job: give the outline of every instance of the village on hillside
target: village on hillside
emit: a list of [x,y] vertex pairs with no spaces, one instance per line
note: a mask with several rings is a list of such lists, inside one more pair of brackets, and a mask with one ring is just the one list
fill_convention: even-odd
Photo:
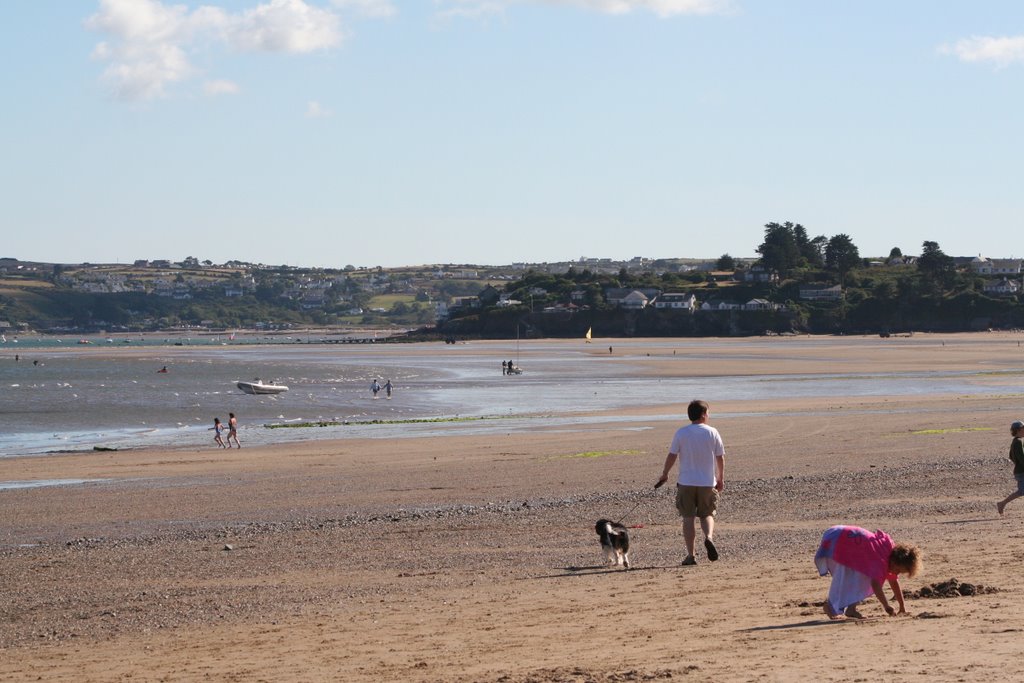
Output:
[[[930,328],[922,314],[929,313],[938,329],[972,329],[1021,325],[1022,259],[945,256],[940,274],[923,272],[916,257],[894,252],[886,259],[859,259],[843,271],[814,263],[791,269],[772,267],[767,258],[671,259],[633,258],[626,260],[581,257],[575,261],[487,266],[446,264],[391,268],[346,266],[336,269],[230,262],[219,264],[191,257],[181,260],[138,260],[131,264],[55,264],[0,258],[0,330],[6,333],[233,329],[278,330],[313,325],[338,327],[371,326],[401,331],[437,328],[440,335],[511,336],[513,328],[488,330],[481,318],[518,318],[535,335],[572,336],[600,321],[619,333],[732,334],[797,331],[840,332]],[[680,318],[729,313],[728,324],[664,323],[666,317]],[[743,313],[760,314],[751,325],[743,324]],[[644,326],[644,316],[660,323]]]

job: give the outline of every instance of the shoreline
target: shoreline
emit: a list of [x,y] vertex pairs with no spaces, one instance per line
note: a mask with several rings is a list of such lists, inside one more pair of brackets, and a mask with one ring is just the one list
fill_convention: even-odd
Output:
[[[367,327],[323,328],[311,327],[291,330],[277,330],[171,331],[70,333],[66,334],[34,332],[11,334],[7,341],[0,344],[0,353],[30,346],[32,341],[62,342],[62,346],[54,348],[127,348],[138,340],[155,342],[167,340],[179,341],[194,338],[200,338],[224,341],[234,332],[237,346],[260,345],[259,340],[289,339],[292,344],[314,345],[322,343],[322,339],[354,337],[384,341],[409,332],[407,328],[396,329]],[[925,340],[965,340],[1003,337],[1018,340],[1024,339],[1024,330],[1017,329],[955,332],[935,332],[923,331],[882,337],[877,334],[822,334],[802,333],[735,336],[643,337],[593,337],[590,341],[575,337],[548,337],[519,339],[520,344],[537,343],[563,343],[584,345],[594,353],[604,353],[609,345],[621,345],[633,342],[672,344],[708,341],[741,343],[759,340],[776,340],[782,343],[793,340],[875,340],[892,344]],[[456,340],[455,345],[498,344],[513,344],[517,341],[515,337],[503,338],[469,338]],[[423,340],[411,339],[401,343],[413,345],[451,345],[440,339]],[[85,340],[89,343],[78,345],[78,340]],[[283,342],[273,341],[267,345],[276,345]]]
[[[439,342],[338,350],[301,345],[274,359],[278,366],[299,376],[290,381],[293,391],[278,402],[240,398],[223,375],[214,385],[201,385],[207,364],[236,368],[227,372],[242,375],[244,366],[266,364],[265,350],[276,351],[275,345],[246,345],[235,347],[174,347],[56,348],[43,355],[50,384],[72,386],[61,368],[72,370],[79,361],[127,360],[139,365],[123,378],[127,387],[145,380],[154,405],[126,422],[64,424],[57,432],[48,421],[35,430],[10,428],[0,442],[3,457],[108,448],[159,448],[180,442],[182,447],[201,447],[206,440],[206,413],[231,409],[253,421],[242,428],[259,441],[282,443],[305,439],[398,438],[408,431],[422,433],[432,424],[431,434],[468,429],[464,423],[476,423],[473,429],[497,431],[499,422],[519,431],[537,428],[540,418],[563,424],[608,415],[627,416],[681,403],[705,381],[718,388],[719,401],[775,395],[792,400],[804,394],[812,400],[845,391],[858,400],[899,394],[1019,394],[1017,376],[1024,371],[1024,349],[1017,333],[966,333],[955,335],[923,335],[897,340],[861,337],[622,339],[606,346],[584,345],[578,340],[530,340],[515,349],[509,342],[485,341],[449,346]],[[439,385],[432,378],[401,386],[394,402],[367,403],[358,379],[316,383],[321,362],[363,363],[374,373],[405,366],[411,372],[455,373]],[[196,392],[195,409],[181,404],[173,417],[158,410],[158,391]],[[510,380],[498,375],[498,360],[515,353],[528,372]],[[172,366],[171,386],[163,379],[158,387],[146,373],[145,362]],[[3,368],[13,385],[37,383],[32,367],[18,367],[19,380],[11,363]],[[483,361],[495,363],[494,376],[480,370]],[[328,369],[336,377],[344,377],[345,370]],[[576,392],[560,399],[563,391]],[[115,364],[102,371],[115,372]]]

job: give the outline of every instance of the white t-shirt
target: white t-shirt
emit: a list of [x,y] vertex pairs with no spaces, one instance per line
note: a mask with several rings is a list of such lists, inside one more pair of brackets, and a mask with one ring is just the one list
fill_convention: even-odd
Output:
[[673,438],[669,452],[678,456],[678,484],[693,486],[715,486],[717,482],[716,478],[715,457],[724,457],[725,453],[724,445],[717,429],[701,423],[692,423],[677,430]]

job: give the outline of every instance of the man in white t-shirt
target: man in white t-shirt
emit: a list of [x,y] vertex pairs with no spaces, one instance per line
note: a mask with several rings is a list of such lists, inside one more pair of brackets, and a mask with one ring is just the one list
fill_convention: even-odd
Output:
[[719,554],[713,541],[714,521],[719,495],[724,486],[724,465],[725,449],[718,431],[707,424],[709,412],[708,403],[696,399],[688,405],[687,411],[691,424],[680,428],[675,434],[665,461],[663,472],[655,487],[664,485],[677,458],[679,465],[675,506],[683,520],[683,528],[687,554],[682,565],[696,565],[694,549],[696,535],[695,518],[699,518],[705,539],[704,543],[709,561],[716,561]]

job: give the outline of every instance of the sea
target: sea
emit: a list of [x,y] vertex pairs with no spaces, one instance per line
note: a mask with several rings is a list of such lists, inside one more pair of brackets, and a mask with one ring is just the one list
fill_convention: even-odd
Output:
[[[388,439],[415,436],[509,432],[547,427],[574,429],[593,421],[615,420],[613,411],[642,405],[684,403],[698,396],[717,400],[990,392],[993,388],[975,373],[934,371],[930,372],[695,377],[686,372],[687,362],[713,357],[723,340],[614,340],[614,354],[594,353],[594,347],[539,340],[518,342],[338,343],[290,337],[235,339],[212,337],[192,339],[151,337],[68,339],[45,337],[9,338],[0,345],[0,457],[111,449],[210,447],[214,416],[225,422],[232,411],[238,417],[242,446],[323,439]],[[680,371],[658,378],[638,369],[652,349],[671,346]],[[257,378],[287,385],[290,391],[277,395],[247,395],[236,384]],[[796,356],[809,345],[829,344],[828,338],[785,339]],[[391,381],[395,389],[390,400],[382,390],[375,399],[370,388],[372,380]],[[502,361],[513,361],[523,369],[523,375],[502,375]],[[757,357],[757,344],[779,344],[779,339],[750,340],[752,357]],[[596,411],[612,411],[613,416],[587,417]],[[679,415],[656,419],[680,421]]]

